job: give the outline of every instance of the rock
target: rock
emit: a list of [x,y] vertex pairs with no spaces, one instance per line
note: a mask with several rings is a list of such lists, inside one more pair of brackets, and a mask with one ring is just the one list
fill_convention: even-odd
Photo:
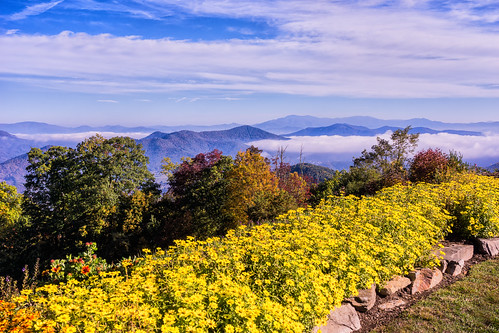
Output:
[[358,315],[353,306],[349,303],[345,303],[340,307],[330,311],[326,325],[321,327],[314,327],[311,333],[317,333],[320,328],[322,333],[349,333],[361,329],[360,319]]
[[461,274],[462,270],[464,266],[464,261],[462,260],[458,261],[453,261],[449,262],[446,272],[447,273],[453,276],[457,276],[457,275]]
[[365,312],[371,309],[374,305],[376,301],[376,284],[372,284],[371,288],[367,289],[359,290],[359,294],[356,296],[348,298],[346,301],[350,303],[357,311],[361,312]]
[[485,254],[492,256],[495,256],[499,254],[499,238],[484,239],[480,238],[478,240],[477,238],[478,245],[478,249],[480,253]]
[[394,309],[395,308],[405,305],[407,303],[404,301],[399,299],[395,299],[397,300],[390,301],[379,305],[378,308],[385,311]]
[[[466,261],[472,258],[474,253],[474,249],[473,245],[462,245],[456,244],[446,247],[442,248],[433,252],[436,255],[444,257],[440,262],[439,269],[442,273],[447,273],[455,275],[461,274],[453,270],[458,266],[454,265],[452,273],[448,273],[448,266],[451,261],[457,263],[462,261]],[[445,254],[441,255],[440,250]],[[462,268],[465,265],[460,265],[462,270]]]
[[466,261],[472,258],[474,253],[474,249],[473,245],[450,245],[452,246],[442,248],[434,253],[440,255],[439,251],[444,252],[443,259],[448,262],[453,261],[459,262],[458,261],[462,260]]
[[442,272],[438,269],[433,269],[425,268],[418,271],[412,272],[409,275],[410,280],[412,281],[411,290],[411,294],[414,294],[428,290],[434,287],[440,283],[443,277]]
[[410,285],[411,284],[411,280],[406,277],[399,276],[395,276],[380,289],[378,293],[382,296],[388,296],[394,294],[400,290]]
[[438,268],[442,273],[446,272],[448,265],[448,264],[447,260],[441,260],[439,265]]

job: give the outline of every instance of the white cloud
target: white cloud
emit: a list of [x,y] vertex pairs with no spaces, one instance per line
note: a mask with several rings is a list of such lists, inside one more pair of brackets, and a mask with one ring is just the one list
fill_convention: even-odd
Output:
[[422,149],[434,147],[440,149],[445,152],[452,150],[459,152],[467,159],[473,159],[489,157],[499,157],[499,145],[496,144],[499,142],[499,136],[498,134],[482,136],[464,136],[445,133],[440,133],[435,135],[425,134],[420,135],[420,140],[419,148]]
[[[351,157],[360,156],[361,152],[365,149],[369,151],[372,145],[376,144],[376,137],[354,136],[320,136],[316,137],[291,137],[291,140],[286,141],[274,140],[262,140],[249,143],[269,152],[275,152],[281,147],[286,147],[286,152],[295,157],[302,149],[304,157],[322,155],[322,161],[332,161],[344,159],[351,161]],[[461,153],[466,160],[494,160],[499,161],[499,135],[497,134],[482,136],[466,136],[444,133],[437,134],[421,134],[419,138],[418,151],[430,148],[439,148],[444,152],[455,151]],[[389,132],[379,137],[389,138]]]
[[497,1],[493,0],[477,0],[473,1],[450,3],[451,14],[458,19],[466,21],[479,22],[494,23],[499,21],[499,9],[497,6]]
[[290,140],[286,141],[276,140],[261,140],[249,143],[248,145],[254,145],[261,149],[268,151],[276,151],[281,147],[286,147],[286,151],[290,153],[299,153],[302,149],[305,155],[312,154],[352,154],[352,156],[359,153],[365,149],[369,149],[372,145],[376,144],[376,137],[358,136],[350,136],[346,137],[342,136],[301,136],[297,137],[290,137]]
[[56,6],[64,1],[65,0],[57,0],[46,3],[42,3],[30,6],[26,8],[20,12],[13,14],[9,16],[9,20],[15,21],[16,20],[21,20],[27,18],[28,16],[39,15],[47,11]]
[[[454,12],[430,11],[426,9],[428,1],[306,1],[289,0],[265,1],[205,1],[147,0],[139,2],[148,13],[156,19],[171,11],[172,5],[194,15],[214,15],[241,18],[261,18],[275,27],[279,35],[272,39],[201,41],[162,39],[143,39],[139,37],[117,37],[105,34],[97,35],[66,32],[54,36],[34,35],[20,35],[0,36],[0,65],[1,79],[55,89],[83,92],[110,93],[144,92],[153,93],[166,93],[187,91],[225,94],[258,93],[278,93],[317,96],[377,97],[386,98],[473,97],[499,97],[499,61],[499,34],[468,24],[470,20],[463,19],[457,20]],[[119,10],[131,13],[138,8],[85,0],[80,0],[79,4],[93,10]],[[52,1],[43,7],[55,6],[60,1]]]
[[5,34],[8,35],[12,35],[16,34],[19,30],[20,29],[10,29],[6,31]]

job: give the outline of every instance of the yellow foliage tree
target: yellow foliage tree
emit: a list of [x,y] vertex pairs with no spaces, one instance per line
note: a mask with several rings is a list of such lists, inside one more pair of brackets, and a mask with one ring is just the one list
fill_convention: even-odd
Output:
[[17,193],[17,189],[13,186],[9,185],[4,182],[0,182],[0,232],[7,228],[15,225],[21,217],[22,213],[21,204],[22,199],[22,195]]
[[[225,212],[236,221],[243,224],[250,222],[258,222],[259,218],[266,214],[260,205],[271,202],[273,198],[278,196],[281,191],[278,187],[278,179],[275,174],[271,171],[270,163],[261,155],[261,151],[252,146],[244,152],[239,152],[235,159],[234,166],[228,175],[229,182],[228,193],[229,197],[224,208]],[[252,211],[258,211],[260,214],[252,214]]]

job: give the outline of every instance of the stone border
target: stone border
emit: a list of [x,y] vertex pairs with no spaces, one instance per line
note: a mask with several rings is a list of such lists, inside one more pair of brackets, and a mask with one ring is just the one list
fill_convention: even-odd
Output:
[[[475,256],[474,245],[452,244],[437,251],[443,253],[440,267],[432,269],[426,268],[410,272],[407,277],[396,276],[381,287],[374,285],[369,289],[359,290],[359,295],[346,299],[340,307],[330,311],[326,325],[321,327],[315,327],[311,332],[316,333],[320,329],[322,333],[348,333],[356,331],[363,332],[360,317],[375,306],[376,302],[385,298],[390,299],[378,305],[377,310],[387,312],[399,312],[409,305],[407,301],[396,297],[397,294],[401,294],[404,290],[415,299],[411,304],[430,292],[433,288],[438,287],[446,274],[446,285],[450,284],[468,272],[465,268],[466,262]],[[478,239],[477,250],[487,256],[494,256],[499,254],[499,238],[484,240]],[[370,331],[374,327],[365,327]]]

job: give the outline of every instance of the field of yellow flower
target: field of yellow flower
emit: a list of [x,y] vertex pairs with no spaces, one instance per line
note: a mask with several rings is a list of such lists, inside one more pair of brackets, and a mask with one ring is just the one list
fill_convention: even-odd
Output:
[[177,241],[175,246],[165,251],[157,248],[153,253],[147,249],[139,260],[122,262],[126,270],[97,273],[83,280],[75,279],[22,291],[20,295],[0,304],[6,311],[0,311],[0,330],[7,331],[14,319],[22,324],[19,332],[308,332],[313,326],[323,322],[330,310],[362,288],[385,281],[395,274],[404,274],[418,266],[433,266],[439,259],[430,253],[449,232],[456,231],[467,237],[490,237],[499,235],[499,180],[485,176],[462,175],[453,181],[439,185],[421,184],[390,187],[371,197],[331,197],[314,208],[291,211],[272,223],[232,230],[224,237],[199,241],[192,238]]

